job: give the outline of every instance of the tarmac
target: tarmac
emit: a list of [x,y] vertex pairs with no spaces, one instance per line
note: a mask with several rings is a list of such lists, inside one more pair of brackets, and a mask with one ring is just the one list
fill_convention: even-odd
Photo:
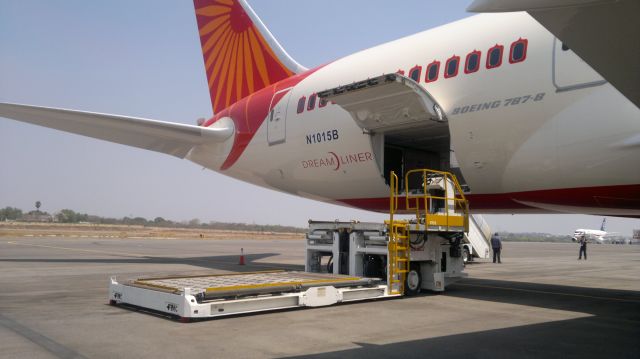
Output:
[[[303,271],[304,240],[207,240],[60,238],[56,237],[2,237],[0,241],[0,358],[261,358],[270,357],[329,358],[363,357],[372,358],[404,357],[499,358],[640,358],[640,246],[620,245],[589,245],[589,260],[577,261],[578,245],[566,243],[504,243],[502,265],[483,260],[467,265],[468,278],[447,288],[444,294],[425,293],[414,297],[363,302],[321,308],[289,310],[184,323],[147,313],[108,305],[107,291],[109,277],[128,278],[164,274],[224,273],[282,268]],[[247,265],[238,266],[240,248],[244,248]]]

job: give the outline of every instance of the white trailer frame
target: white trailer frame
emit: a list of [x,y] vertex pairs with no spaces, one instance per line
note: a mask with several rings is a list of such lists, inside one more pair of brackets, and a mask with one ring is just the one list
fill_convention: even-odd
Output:
[[[361,278],[354,278],[342,276],[315,274],[316,279],[305,283],[303,279],[288,289],[268,288],[281,282],[281,275],[291,276],[301,272],[272,271],[268,272],[238,273],[244,277],[263,281],[262,285],[258,284],[251,288],[237,289],[241,286],[229,287],[213,287],[208,289],[219,290],[230,289],[233,293],[210,299],[203,298],[206,289],[181,286],[193,284],[193,277],[170,277],[171,282],[171,286],[156,283],[160,281],[154,278],[142,279],[121,283],[111,276],[109,288],[109,302],[113,305],[123,304],[142,308],[174,317],[183,322],[187,322],[193,319],[211,318],[291,308],[328,306],[333,304],[398,296],[389,294],[387,285]],[[228,279],[239,274],[198,276],[202,278]],[[326,285],[334,281],[334,285]]]

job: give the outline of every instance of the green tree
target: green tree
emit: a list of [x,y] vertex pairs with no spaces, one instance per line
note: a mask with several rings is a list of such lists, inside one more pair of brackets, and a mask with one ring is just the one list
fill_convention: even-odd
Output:
[[122,223],[128,225],[145,225],[147,221],[146,220],[145,218],[141,217],[137,217],[131,218],[133,217],[124,216],[121,222]]
[[21,218],[23,214],[22,210],[17,208],[11,207],[10,208],[9,206],[2,209],[0,209],[0,221],[11,220],[16,220]]
[[76,213],[75,222],[89,222],[89,215],[85,213],[86,214]]
[[55,215],[58,222],[65,223],[75,223],[79,220],[77,220],[77,215],[75,211],[68,209],[64,209]]

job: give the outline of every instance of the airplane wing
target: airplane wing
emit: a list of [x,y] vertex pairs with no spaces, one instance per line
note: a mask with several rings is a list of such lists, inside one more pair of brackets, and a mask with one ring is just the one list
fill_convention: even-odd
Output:
[[501,12],[526,11],[579,56],[638,107],[640,106],[640,26],[637,16],[640,12],[640,1],[635,0],[476,0],[466,10],[472,12]]
[[446,117],[440,107],[430,94],[412,80],[400,74],[386,74],[381,76],[326,90],[318,93],[319,97],[326,101],[332,101],[350,113],[355,122],[363,129],[369,131],[388,131],[411,127],[422,124],[427,125],[434,125],[446,121]]
[[204,127],[139,118],[89,112],[6,103],[0,103],[0,116],[20,121],[73,133],[117,143],[164,153],[181,158],[185,157],[194,146],[207,143],[224,141],[235,132],[231,121],[224,121],[219,124],[208,127]]

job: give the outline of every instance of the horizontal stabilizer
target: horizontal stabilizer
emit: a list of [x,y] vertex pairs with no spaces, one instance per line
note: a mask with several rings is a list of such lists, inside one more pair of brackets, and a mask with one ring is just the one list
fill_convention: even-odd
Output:
[[201,144],[222,142],[231,136],[235,132],[231,121],[219,121],[220,125],[208,127],[204,127],[139,118],[89,112],[15,104],[5,103],[0,103],[0,116],[15,120],[117,143],[169,154],[183,159],[193,147]]

